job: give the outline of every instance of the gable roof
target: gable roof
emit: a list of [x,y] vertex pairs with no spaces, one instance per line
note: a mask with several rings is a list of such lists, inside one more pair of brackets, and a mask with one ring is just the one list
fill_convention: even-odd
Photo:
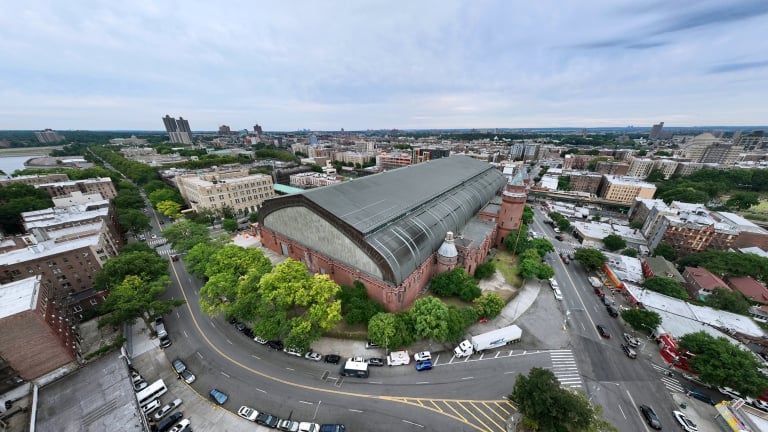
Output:
[[701,267],[685,267],[684,273],[688,273],[701,289],[712,290],[715,288],[720,287],[725,288],[726,290],[730,289],[726,283],[720,278],[709,271],[705,268]]
[[762,284],[751,277],[747,276],[741,277],[728,277],[726,280],[730,288],[731,288],[742,293],[753,301],[765,304],[768,303],[768,289]]

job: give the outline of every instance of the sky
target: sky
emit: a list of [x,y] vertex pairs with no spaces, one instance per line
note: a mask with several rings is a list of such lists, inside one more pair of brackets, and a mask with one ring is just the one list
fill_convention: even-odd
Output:
[[490,0],[205,1],[90,1],[0,0],[0,130],[78,129],[91,130],[163,130],[163,115],[188,119],[193,130],[215,130],[223,123],[238,131],[259,124],[267,131],[462,128],[597,127],[622,126],[648,127],[662,120],[669,126],[768,125],[768,0]]

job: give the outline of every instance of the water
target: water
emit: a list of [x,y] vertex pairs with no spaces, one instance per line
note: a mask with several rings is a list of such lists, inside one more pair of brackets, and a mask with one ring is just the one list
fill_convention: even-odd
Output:
[[13,174],[17,170],[21,170],[25,169],[24,164],[27,160],[35,158],[41,156],[0,156],[0,170],[9,175]]

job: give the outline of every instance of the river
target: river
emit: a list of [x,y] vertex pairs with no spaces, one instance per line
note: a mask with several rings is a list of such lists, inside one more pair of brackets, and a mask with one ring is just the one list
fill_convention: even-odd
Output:
[[17,170],[21,170],[25,169],[24,164],[27,160],[42,156],[40,155],[35,156],[33,155],[26,156],[0,156],[0,170],[8,175],[10,175]]

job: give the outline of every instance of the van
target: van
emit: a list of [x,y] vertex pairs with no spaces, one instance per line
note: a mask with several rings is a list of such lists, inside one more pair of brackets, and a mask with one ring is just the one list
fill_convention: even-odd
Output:
[[175,412],[165,419],[157,424],[156,429],[157,432],[164,432],[171,428],[175,424],[181,420],[183,416],[183,412]]

